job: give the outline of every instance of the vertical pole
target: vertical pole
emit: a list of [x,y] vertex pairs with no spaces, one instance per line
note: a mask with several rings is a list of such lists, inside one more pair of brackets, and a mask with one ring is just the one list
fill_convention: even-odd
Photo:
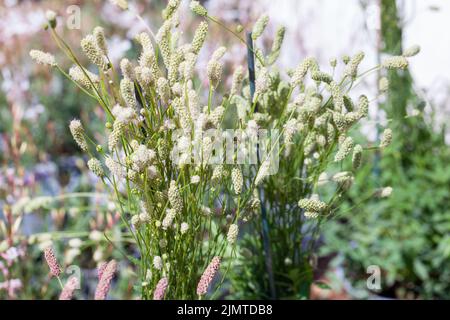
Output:
[[[263,194],[262,190],[258,187],[258,194],[260,199],[261,205],[262,229],[262,236],[263,246],[265,253],[265,264],[269,279],[269,285],[270,289],[271,299],[276,299],[276,291],[273,270],[272,258],[269,234],[269,228],[267,218],[267,214],[263,198]],[[253,101],[254,96],[255,92],[255,58],[254,54],[253,41],[251,32],[247,33],[247,38],[248,58],[247,60],[249,73],[251,101]],[[257,146],[257,158],[258,164],[260,164],[259,143]],[[258,109],[258,105],[256,105],[255,110],[257,113]]]

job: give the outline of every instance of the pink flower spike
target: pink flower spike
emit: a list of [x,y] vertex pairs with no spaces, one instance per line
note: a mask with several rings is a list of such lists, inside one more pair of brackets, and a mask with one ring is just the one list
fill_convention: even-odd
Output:
[[216,256],[212,260],[206,269],[201,277],[197,287],[197,293],[200,297],[201,296],[206,294],[209,286],[220,267],[220,257]]
[[79,288],[79,282],[77,277],[73,276],[69,278],[64,287],[59,297],[59,300],[71,300],[73,297],[74,291]]
[[44,251],[44,256],[48,265],[50,269],[51,274],[55,277],[58,277],[61,273],[61,269],[56,259],[54,251],[52,247],[47,247]]
[[99,282],[101,278],[104,271],[108,264],[107,262],[104,262],[100,263],[100,264],[97,269],[98,277]]
[[153,300],[163,300],[168,284],[168,280],[165,276],[164,278],[160,279],[156,286],[154,293]]
[[113,279],[114,275],[117,270],[117,263],[115,260],[111,260],[107,265],[101,275],[101,277],[97,286],[95,294],[95,300],[105,300],[108,293],[110,289],[112,279]]

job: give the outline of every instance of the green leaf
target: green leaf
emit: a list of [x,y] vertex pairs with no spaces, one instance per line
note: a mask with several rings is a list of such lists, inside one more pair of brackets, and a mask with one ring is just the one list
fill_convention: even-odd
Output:
[[429,277],[428,272],[426,267],[421,261],[416,259],[414,262],[414,270],[418,277],[423,280],[427,280]]

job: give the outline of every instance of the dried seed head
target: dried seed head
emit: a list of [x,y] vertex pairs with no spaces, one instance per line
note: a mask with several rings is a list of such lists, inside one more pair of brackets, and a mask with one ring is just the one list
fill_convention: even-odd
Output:
[[[182,129],[187,133],[191,131],[191,121],[190,116],[186,107],[186,106],[180,98],[175,98],[172,103],[174,109],[178,118]],[[187,99],[183,99],[184,101]]]
[[330,92],[332,96],[334,105],[334,109],[338,112],[342,112],[342,110],[345,104],[344,103],[344,99],[340,86],[335,81],[331,81],[330,86]]
[[347,127],[349,128],[353,125],[358,121],[359,121],[361,117],[359,113],[357,112],[347,112],[344,117]]
[[233,186],[233,188],[236,194],[238,195],[242,192],[243,182],[243,177],[241,169],[237,167],[235,167],[234,169],[233,167],[231,174],[231,178]]
[[253,40],[257,40],[262,34],[266,28],[269,21],[269,19],[268,15],[262,15],[256,22],[253,28],[252,33],[252,38]]
[[244,70],[242,66],[238,66],[234,72],[233,77],[231,90],[230,95],[235,95],[239,93],[241,89],[242,84],[244,79]]
[[388,128],[389,129],[385,129],[382,135],[381,141],[379,147],[383,149],[384,148],[388,147],[391,144],[393,136],[392,135],[392,130]]
[[54,29],[56,27],[56,23],[57,15],[55,11],[51,10],[47,10],[45,14],[46,19],[49,23],[50,27]]
[[207,69],[207,74],[210,84],[213,88],[217,88],[217,87],[221,80],[223,69],[223,64],[220,62],[216,60],[211,60],[208,62]]
[[326,185],[329,181],[328,173],[324,172],[319,175],[318,180],[317,182],[318,186],[322,186]]
[[130,80],[132,80],[136,77],[134,77],[133,66],[129,60],[125,58],[120,61],[120,66],[122,73],[124,77]]
[[327,204],[321,201],[316,197],[312,197],[308,199],[303,199],[298,202],[299,207],[303,209],[308,212],[314,212],[319,213],[326,210],[328,206],[327,205]]
[[346,95],[344,95],[344,104],[345,108],[348,112],[352,112],[355,108],[353,101],[350,96]]
[[139,219],[141,223],[146,224],[151,222],[151,218],[150,214],[146,211],[143,212],[139,214]]
[[261,68],[257,74],[256,80],[255,83],[255,89],[254,102],[268,90],[270,83],[269,74],[267,69],[265,68]]
[[181,222],[180,229],[181,234],[185,234],[189,229],[189,224],[185,222],[183,222],[182,224]]
[[151,84],[152,84],[154,80],[153,78],[153,74],[150,68],[138,66],[134,70],[135,76],[136,74],[136,79],[144,91],[146,91]]
[[222,46],[215,50],[211,58],[211,60],[220,60],[225,54],[227,49],[226,48]]
[[163,262],[161,257],[159,256],[155,256],[153,259],[153,264],[154,268],[158,270],[162,270],[163,266]]
[[357,77],[358,73],[358,68],[365,56],[364,52],[360,52],[351,58],[351,59],[346,69],[345,74],[353,79]]
[[156,286],[153,297],[153,300],[163,300],[168,286],[168,280],[165,276],[164,278],[160,279]]
[[139,59],[139,64],[142,68],[146,67],[150,68],[154,80],[158,79],[160,75],[160,72],[159,67],[154,54],[152,51],[144,51],[141,55]]
[[[339,112],[333,112],[333,120],[337,128],[341,133],[346,131],[348,127],[347,128],[347,123],[345,119],[345,116]],[[334,133],[334,130],[333,131]]]
[[201,16],[207,16],[207,10],[198,2],[200,1],[191,1],[190,5],[190,9],[195,13]]
[[305,210],[304,215],[307,219],[314,219],[318,218],[319,214],[319,212],[313,211],[306,211]]
[[183,76],[185,80],[188,80],[192,78],[194,74],[195,66],[198,56],[195,54],[190,52],[186,54],[186,58],[183,67],[184,65],[183,72]]
[[194,37],[192,43],[192,51],[193,53],[198,54],[204,43],[208,32],[208,25],[206,22],[202,21],[199,25],[195,32]]
[[339,162],[345,159],[351,152],[354,146],[354,142],[352,138],[351,137],[347,137],[342,143],[339,148],[337,153],[336,154],[334,160],[335,162]]
[[214,167],[212,175],[212,182],[215,183],[219,182],[225,177],[225,173],[224,166],[222,165],[218,165]]
[[158,79],[157,84],[157,91],[162,101],[167,103],[170,97],[170,88],[168,80],[165,78],[162,77]]
[[105,176],[104,171],[101,163],[98,159],[94,158],[91,158],[88,162],[87,164],[89,169],[96,175],[101,178]]
[[170,39],[172,24],[171,20],[167,20],[159,30],[156,36],[156,41],[159,47],[161,55],[163,61],[165,66],[168,68],[170,64],[171,49],[170,40]]
[[125,128],[125,124],[121,121],[118,121],[116,120],[113,125],[113,130],[109,136],[108,139],[108,146],[110,151],[113,151],[114,149],[117,145],[120,139],[120,138],[124,132]]
[[113,115],[116,119],[116,121],[123,122],[124,124],[128,124],[133,121],[137,119],[137,114],[136,110],[130,107],[123,107],[120,105],[115,105],[112,110]]
[[113,160],[110,156],[106,156],[105,161],[105,165],[116,178],[120,179],[125,177],[125,171],[121,164]]
[[306,58],[306,60],[305,58],[295,70],[293,74],[291,79],[292,85],[294,87],[298,86],[303,82],[306,75],[311,66],[317,63],[314,58],[310,57]]
[[318,71],[316,71],[311,74],[311,78],[315,81],[320,82],[324,82],[330,84],[333,80],[332,76],[324,72]]
[[377,189],[374,194],[375,197],[380,198],[385,198],[390,197],[393,191],[393,188],[391,187],[385,187],[383,188]]
[[358,112],[361,118],[363,117],[367,117],[369,112],[369,101],[367,97],[368,96],[362,95],[359,97],[358,108]]
[[141,221],[139,215],[134,215],[131,217],[131,221],[130,221],[132,226],[137,229],[141,225]]
[[166,230],[171,227],[175,218],[177,213],[176,210],[172,209],[168,209],[164,218],[162,222],[162,227],[165,231]]
[[239,232],[239,228],[237,224],[231,224],[228,231],[227,236],[227,241],[232,245],[235,243]]
[[197,288],[197,293],[200,297],[206,294],[209,286],[214,278],[220,267],[220,257],[216,256],[212,260],[208,266],[205,270],[200,279]]
[[225,108],[223,106],[219,106],[213,110],[209,117],[210,120],[216,128],[219,128],[223,117],[225,112]]
[[136,109],[137,107],[137,102],[134,89],[134,83],[128,78],[123,78],[120,83],[120,89],[121,95],[127,106],[131,108]]
[[58,66],[55,58],[52,54],[48,53],[38,50],[31,50],[29,53],[31,58],[37,63],[43,65],[48,65],[54,67]]
[[339,186],[340,188],[344,190],[348,190],[351,186],[353,184],[354,178],[352,174],[350,172],[344,171],[345,172],[340,172],[336,174],[332,177],[332,180],[336,182]]
[[154,150],[148,148],[144,145],[139,145],[136,149],[131,155],[130,157],[132,168],[135,172],[141,173],[152,163],[156,156],[156,154]]
[[179,73],[180,65],[183,61],[184,60],[184,56],[182,52],[178,50],[171,55],[170,62],[168,69],[168,77],[169,83],[173,85],[173,84],[177,82],[179,78]]
[[153,53],[154,51],[150,36],[147,33],[143,32],[142,32],[135,37],[135,39],[142,47],[144,52],[149,53]]
[[330,65],[332,68],[336,68],[337,64],[337,59],[335,58],[331,58],[329,61]]
[[386,77],[382,77],[379,81],[379,91],[382,93],[387,92],[389,88],[389,81]]
[[54,251],[52,247],[46,247],[44,251],[44,256],[49,267],[51,272],[52,276],[57,277],[62,273],[61,268],[58,263],[56,259],[56,257]]
[[168,195],[169,201],[173,209],[178,213],[182,213],[183,209],[183,200],[180,193],[176,183],[174,180],[172,180],[168,191]]
[[284,137],[283,135],[285,145],[291,145],[293,141],[294,137],[294,136],[298,131],[298,123],[297,119],[289,119],[284,126]]
[[104,29],[101,27],[98,26],[94,28],[93,33],[93,34],[95,38],[97,47],[100,49],[103,55],[108,55],[108,51],[107,47],[106,38],[104,33]]
[[409,63],[407,59],[403,56],[396,56],[388,58],[382,62],[382,67],[383,67],[387,69],[407,69],[409,65]]
[[87,152],[88,148],[84,134],[84,129],[79,119],[75,119],[70,122],[69,128],[73,138],[80,148],[81,150]]
[[168,20],[171,19],[174,14],[175,14],[179,7],[181,2],[181,0],[169,0],[166,8],[163,10],[162,15],[164,20]]
[[413,57],[420,53],[421,49],[422,48],[418,45],[413,45],[405,50],[403,54],[404,57]]
[[268,64],[271,65],[278,59],[281,49],[282,44],[284,40],[286,29],[286,28],[282,26],[280,27],[279,27],[276,33],[272,46],[271,52],[268,58]]
[[353,151],[352,162],[353,169],[355,170],[359,169],[361,165],[362,153],[363,149],[361,145],[360,146],[359,144],[355,146]]
[[267,159],[263,161],[259,169],[255,179],[255,186],[259,186],[267,176],[269,173],[270,169],[270,165],[271,163],[269,159]]
[[101,49],[97,46],[96,39],[93,35],[89,35],[87,36],[81,40],[81,47],[84,52],[90,61],[94,64],[100,68],[105,71],[109,69],[109,64],[105,57],[104,56]]
[[78,66],[74,66],[70,68],[69,73],[70,77],[76,82],[84,87],[88,89],[94,89],[93,85],[97,86],[100,80],[99,79],[98,75],[94,74],[87,70],[83,70]]

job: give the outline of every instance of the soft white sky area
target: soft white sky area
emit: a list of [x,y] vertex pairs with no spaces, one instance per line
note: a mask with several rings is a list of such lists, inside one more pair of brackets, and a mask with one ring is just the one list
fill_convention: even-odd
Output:
[[[325,64],[332,56],[340,56],[353,53],[362,49],[366,52],[367,56],[365,63],[367,67],[374,64],[376,59],[375,50],[377,42],[376,34],[379,24],[377,0],[368,1],[369,5],[365,13],[361,8],[359,0],[260,0],[274,23],[288,26],[288,31],[286,39],[287,46],[301,39],[301,43],[294,45],[298,50],[283,50],[282,63],[287,66],[295,65],[303,55],[317,55]],[[422,46],[422,53],[412,60],[410,69],[419,87],[437,90],[450,83],[450,0],[404,0],[398,2],[403,8],[401,12],[405,27],[404,44],[405,48],[416,43]]]

